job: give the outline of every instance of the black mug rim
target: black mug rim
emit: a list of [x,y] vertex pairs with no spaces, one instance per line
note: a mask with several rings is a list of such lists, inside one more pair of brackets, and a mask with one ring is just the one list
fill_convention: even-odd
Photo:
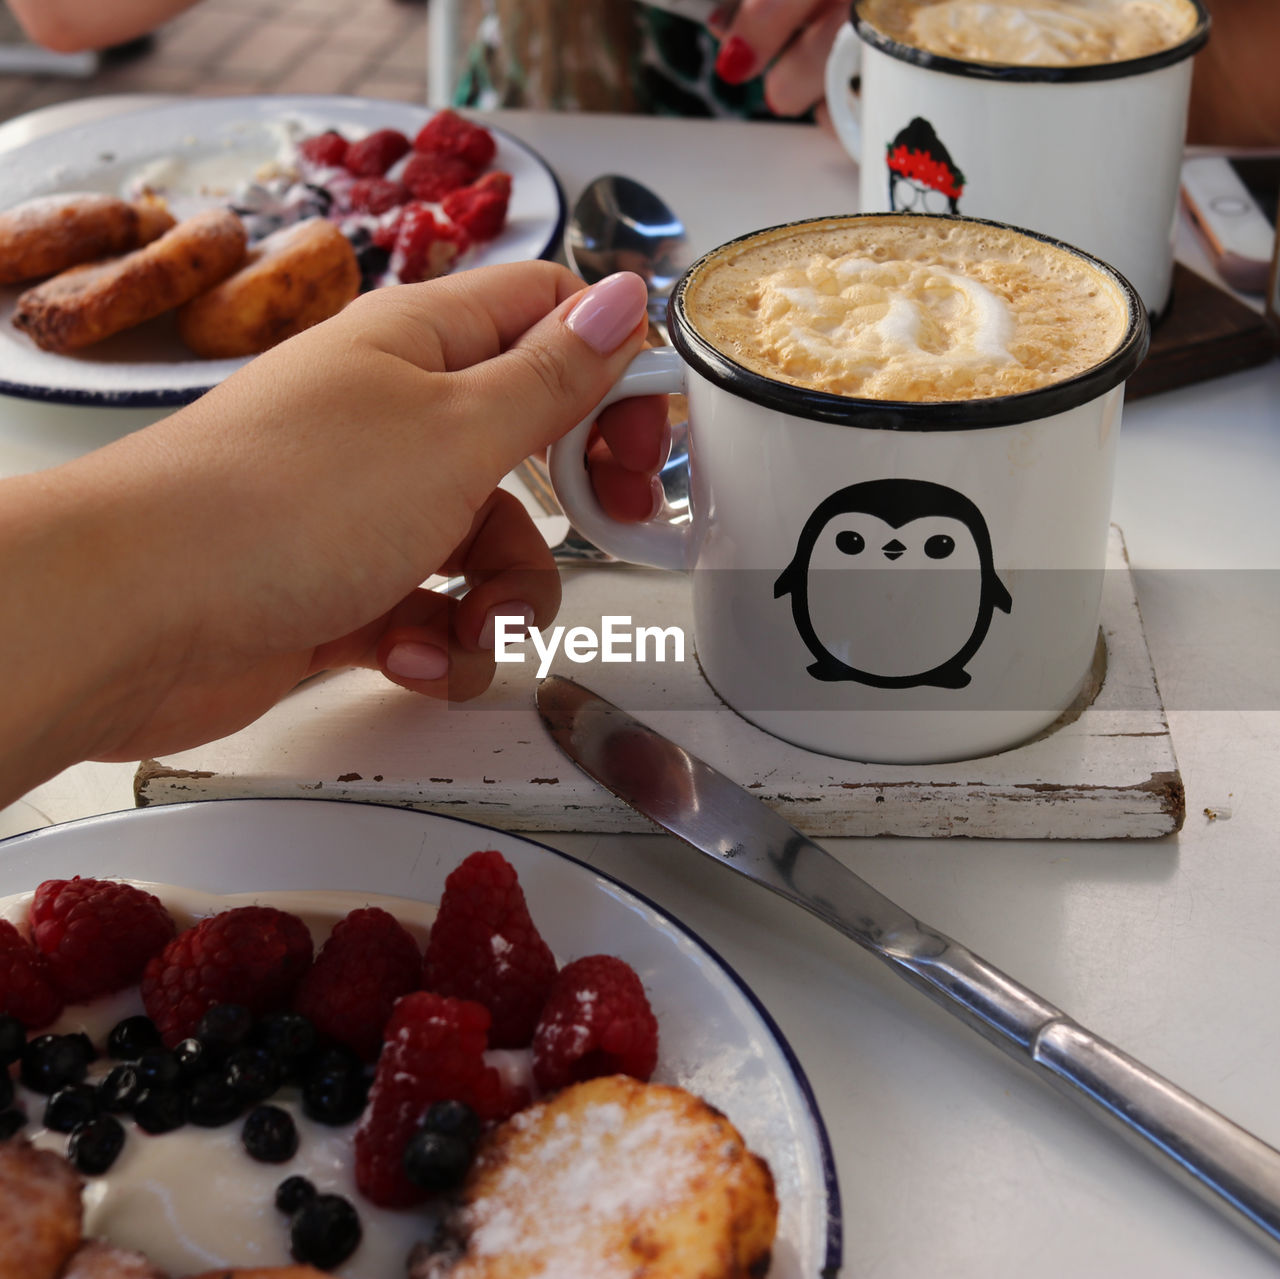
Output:
[[[1048,235],[997,221],[950,214],[878,213],[814,216],[750,232],[728,241],[698,258],[684,273],[673,290],[668,307],[668,329],[672,345],[691,369],[728,393],[786,414],[811,420],[866,429],[918,431],[958,431],[1017,425],[1052,417],[1093,401],[1125,381],[1145,358],[1151,338],[1147,311],[1135,288],[1117,270],[1091,254]],[[891,401],[838,395],[768,378],[732,360],[700,334],[687,315],[685,301],[686,288],[705,262],[728,248],[776,231],[861,220],[906,219],[985,226],[1013,232],[1082,258],[1114,282],[1129,306],[1126,331],[1114,350],[1100,362],[1070,378],[1034,390],[1003,396],[933,402]]]
[[1013,83],[1076,83],[1126,78],[1159,70],[1190,57],[1205,45],[1209,37],[1211,17],[1201,0],[1188,0],[1197,13],[1197,23],[1192,32],[1175,46],[1136,58],[1113,62],[1067,66],[1036,66],[974,61],[929,52],[897,41],[879,31],[858,13],[860,0],[851,0],[849,22],[864,42],[903,62],[946,74]]

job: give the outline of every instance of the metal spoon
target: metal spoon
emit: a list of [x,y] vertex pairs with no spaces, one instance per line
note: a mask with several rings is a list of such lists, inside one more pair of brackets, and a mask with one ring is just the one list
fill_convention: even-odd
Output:
[[[686,232],[681,220],[655,192],[632,178],[607,173],[591,181],[580,194],[565,227],[564,248],[569,265],[589,285],[621,269],[639,273],[649,287],[649,321],[664,344],[668,344],[666,325],[667,298],[688,264]],[[673,424],[671,452],[660,476],[668,499],[664,517],[676,523],[690,519],[688,507],[689,485],[686,423]]]
[[636,180],[608,173],[593,180],[581,193],[568,220],[564,236],[564,249],[569,264],[589,285],[620,270],[633,271],[644,279],[649,289],[651,323],[665,325],[667,298],[687,264],[686,230],[678,217],[657,194]]

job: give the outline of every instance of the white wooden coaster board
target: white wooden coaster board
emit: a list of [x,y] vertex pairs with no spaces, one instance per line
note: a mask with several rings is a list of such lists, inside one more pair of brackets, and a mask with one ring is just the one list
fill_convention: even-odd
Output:
[[[1101,619],[1108,663],[1099,696],[1076,720],[1021,748],[974,761],[930,766],[868,765],[815,754],[773,738],[731,712],[710,689],[691,654],[684,663],[574,664],[560,652],[550,669],[593,688],[742,783],[801,829],[814,836],[882,835],[1029,838],[1146,838],[1179,830],[1184,816],[1184,793],[1119,531],[1113,528]],[[458,815],[514,831],[652,831],[651,825],[578,770],[553,744],[535,710],[536,664],[500,666],[492,689],[476,701],[451,705],[410,694],[369,671],[338,671],[305,682],[258,722],[221,741],[139,766],[134,786],[138,805],[222,798],[304,796],[379,803]],[[634,625],[679,625],[692,635],[687,579],[681,574],[618,566],[565,569],[564,602],[556,624],[599,626],[605,613],[631,615]]]

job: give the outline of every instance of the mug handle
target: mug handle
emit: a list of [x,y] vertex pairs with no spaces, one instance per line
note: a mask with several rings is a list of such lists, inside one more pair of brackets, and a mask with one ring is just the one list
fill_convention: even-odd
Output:
[[859,73],[861,62],[861,40],[853,23],[845,23],[838,33],[825,66],[825,96],[832,123],[839,138],[855,162],[860,162],[862,153],[862,135],[860,115],[856,97],[850,92],[849,81]]
[[606,514],[595,497],[584,457],[591,427],[600,411],[620,399],[660,393],[682,393],[685,388],[685,368],[677,352],[669,347],[641,351],[591,414],[549,448],[548,469],[554,493],[574,528],[606,552],[628,562],[660,568],[682,570],[690,566],[693,556],[693,523],[674,524],[663,520],[652,520],[636,524],[620,523]]

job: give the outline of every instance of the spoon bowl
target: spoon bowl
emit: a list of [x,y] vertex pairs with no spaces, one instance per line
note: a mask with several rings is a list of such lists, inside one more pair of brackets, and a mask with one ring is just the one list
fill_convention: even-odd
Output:
[[664,313],[666,298],[688,264],[686,230],[678,217],[655,192],[633,179],[609,173],[593,180],[578,197],[566,227],[563,247],[570,265],[589,285],[623,269],[640,275],[648,285],[651,303],[659,303]]

